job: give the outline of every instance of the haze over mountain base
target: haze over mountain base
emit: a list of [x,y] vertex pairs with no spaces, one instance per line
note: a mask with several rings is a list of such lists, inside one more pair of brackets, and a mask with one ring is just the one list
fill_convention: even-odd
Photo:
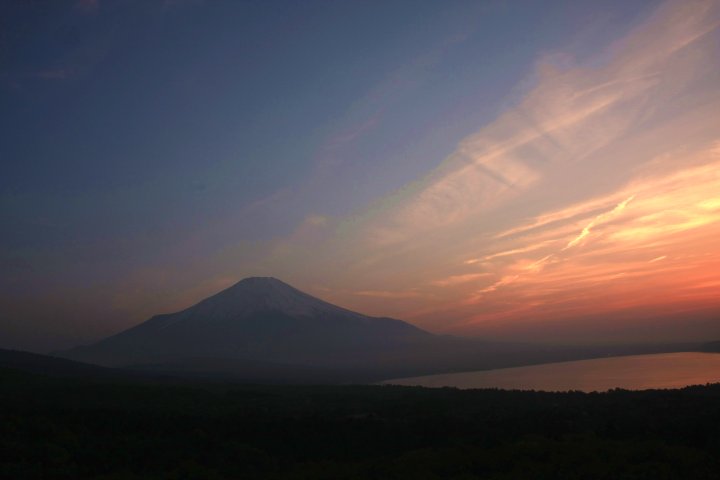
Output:
[[158,315],[141,324],[91,345],[79,347],[57,354],[65,358],[97,365],[128,368],[150,372],[188,376],[243,379],[250,381],[281,381],[321,383],[365,382],[415,375],[496,368],[603,356],[685,350],[689,346],[668,344],[581,347],[561,346],[552,347],[521,343],[491,342],[433,334],[396,319],[371,317],[336,306],[306,294],[277,279],[252,277],[245,279],[181,312]]

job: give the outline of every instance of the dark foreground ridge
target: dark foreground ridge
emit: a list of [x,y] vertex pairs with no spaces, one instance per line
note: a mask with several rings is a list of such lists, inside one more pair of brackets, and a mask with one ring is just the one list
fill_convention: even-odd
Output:
[[163,384],[112,379],[51,377],[0,367],[0,479],[86,479],[264,479],[561,479],[715,479],[720,477],[720,384],[679,390],[631,392],[619,390],[601,394],[439,389],[389,386],[254,386],[188,383]]

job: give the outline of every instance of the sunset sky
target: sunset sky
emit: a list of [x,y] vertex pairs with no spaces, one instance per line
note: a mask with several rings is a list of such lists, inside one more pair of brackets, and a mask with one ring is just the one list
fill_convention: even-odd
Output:
[[507,340],[586,343],[720,339],[720,1],[317,1],[87,0],[47,2],[3,2],[0,8],[0,279],[0,347],[45,351],[93,341],[161,313],[180,310],[250,275],[274,276],[323,299],[363,313],[400,318],[434,332]]

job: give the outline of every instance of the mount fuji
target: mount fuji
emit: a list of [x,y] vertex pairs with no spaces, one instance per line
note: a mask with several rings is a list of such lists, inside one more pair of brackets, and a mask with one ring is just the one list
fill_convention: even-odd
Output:
[[216,363],[219,359],[249,362],[336,368],[357,367],[382,361],[390,361],[441,338],[400,320],[367,316],[331,304],[302,292],[276,278],[252,276],[180,312],[155,316],[136,326],[88,346],[77,347],[61,354],[65,358],[106,366],[121,366]]
[[93,344],[54,354],[63,358],[108,367],[118,367],[146,372],[240,379],[244,381],[326,383],[363,382],[426,374],[497,368],[602,356],[668,350],[663,347],[596,347],[548,346],[500,342],[436,335],[396,319],[368,316],[339,307],[304,293],[277,279],[268,277],[252,277],[244,280],[180,312],[157,315],[136,326]]

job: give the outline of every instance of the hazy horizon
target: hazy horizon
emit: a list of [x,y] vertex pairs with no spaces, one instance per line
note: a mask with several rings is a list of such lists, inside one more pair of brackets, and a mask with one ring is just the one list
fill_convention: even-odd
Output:
[[401,319],[431,332],[492,339],[560,343],[684,342],[720,339],[720,79],[720,1],[502,2],[498,1],[296,2],[251,2],[66,0],[46,4],[13,2],[1,5],[0,122],[4,133],[0,148],[0,219],[5,226],[0,255],[0,347],[46,352],[92,342],[160,314],[182,310],[248,276],[273,276],[325,301],[365,314]]

